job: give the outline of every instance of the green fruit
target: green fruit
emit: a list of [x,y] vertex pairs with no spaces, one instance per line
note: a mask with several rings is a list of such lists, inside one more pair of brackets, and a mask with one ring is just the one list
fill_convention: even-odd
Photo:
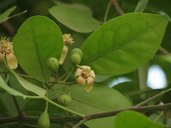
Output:
[[82,58],[83,57],[83,53],[81,49],[77,48],[74,48],[71,52],[71,54],[78,53],[81,57]]
[[61,94],[60,100],[63,105],[68,105],[72,100],[71,96],[67,94],[63,94],[62,96]]
[[79,64],[81,61],[81,56],[77,53],[73,53],[70,57],[71,62],[74,64]]
[[50,57],[48,60],[47,64],[49,68],[50,69],[55,72],[58,70],[59,66],[59,61],[54,57]]
[[42,113],[39,118],[38,123],[38,128],[49,128],[50,126],[50,122],[48,113],[46,111]]

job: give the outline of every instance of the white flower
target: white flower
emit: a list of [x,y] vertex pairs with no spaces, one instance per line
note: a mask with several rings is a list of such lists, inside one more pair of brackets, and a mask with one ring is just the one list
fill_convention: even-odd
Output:
[[78,66],[77,71],[76,69],[75,75],[77,83],[84,86],[86,91],[89,92],[91,91],[94,83],[95,77],[95,73],[92,69],[91,71],[91,67],[87,66]]

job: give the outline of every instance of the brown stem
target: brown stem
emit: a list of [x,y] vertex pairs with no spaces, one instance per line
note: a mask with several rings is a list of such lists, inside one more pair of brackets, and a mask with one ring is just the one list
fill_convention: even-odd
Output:
[[124,13],[123,9],[121,8],[117,0],[112,0],[112,4],[115,8],[117,12],[119,15],[123,15]]
[[[134,107],[122,109],[114,110],[115,111],[104,112],[100,113],[90,114],[84,117],[85,118],[78,116],[74,116],[58,117],[50,117],[51,122],[54,123],[58,123],[69,122],[82,120],[76,125],[80,124],[78,125],[80,125],[86,121],[89,120],[101,118],[112,116],[114,116],[118,113],[126,110],[131,110],[141,112],[153,111],[162,110],[169,110],[171,107],[171,103],[166,103],[168,104],[156,105],[146,106],[138,107]],[[18,116],[14,117],[10,117],[0,118],[0,124],[6,123],[9,122],[26,121],[37,121],[39,117],[37,116],[32,116],[24,115],[21,117]]]
[[171,91],[171,88],[168,89],[159,93],[155,95],[140,103],[134,106],[134,107],[138,107],[143,105],[149,102],[149,101],[153,101],[152,100],[157,98],[158,97],[159,97],[168,92]]
[[165,49],[162,47],[160,47],[159,50],[160,53],[164,55],[171,55],[171,53],[170,53]]
[[12,36],[14,36],[16,32],[13,26],[8,22],[5,22],[0,25]]
[[141,112],[152,111],[163,110],[167,110],[171,108],[171,103],[167,103],[169,104],[159,105],[153,105],[149,106],[135,107],[128,108],[124,109],[120,109],[108,112],[101,113],[97,113],[95,114],[89,115],[89,119],[94,119],[106,117],[113,116],[120,112],[127,110],[131,110]]
[[90,118],[85,118],[83,119],[75,125],[71,128],[79,128],[79,126],[80,126]]

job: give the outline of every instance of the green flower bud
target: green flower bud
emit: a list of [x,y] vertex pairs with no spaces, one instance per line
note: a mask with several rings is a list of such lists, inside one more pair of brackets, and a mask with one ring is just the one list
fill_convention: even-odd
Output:
[[50,122],[48,113],[46,111],[42,113],[39,118],[38,123],[38,128],[49,128],[50,126]]
[[69,104],[72,100],[71,96],[67,94],[63,94],[62,96],[61,94],[60,101],[63,105],[69,105]]
[[55,70],[56,72],[59,67],[59,63],[58,60],[54,57],[50,57],[48,60],[47,64],[49,68],[50,69],[55,72]]
[[81,56],[77,53],[73,53],[70,57],[71,62],[74,64],[79,64],[81,61]]
[[77,48],[74,48],[71,52],[71,54],[78,53],[81,57],[82,58],[83,57],[83,53],[81,49]]

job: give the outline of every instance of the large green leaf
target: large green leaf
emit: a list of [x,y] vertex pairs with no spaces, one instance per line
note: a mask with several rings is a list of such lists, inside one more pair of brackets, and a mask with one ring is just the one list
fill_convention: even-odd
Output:
[[131,14],[126,14],[122,16],[118,17],[107,22],[103,25],[88,38],[83,44],[81,48],[83,50],[84,56],[82,61],[82,65],[83,64],[89,65],[95,70],[96,74],[107,75],[117,75],[127,73],[131,71],[136,69],[136,68],[150,60],[154,55],[159,47],[164,35],[165,31],[168,21],[166,17],[159,15],[155,14],[141,13],[129,13]]
[[58,3],[58,5],[53,7],[49,9],[50,14],[54,17],[60,22],[69,28],[75,31],[85,33],[91,32],[98,28],[100,26],[101,22],[98,21],[92,17],[92,11],[87,7],[83,5],[77,4],[70,4]]
[[14,6],[10,8],[4,12],[5,13],[0,14],[0,24],[4,22],[10,18],[8,17],[16,8],[16,6]]
[[[97,85],[93,87],[93,90],[89,93],[85,92],[85,91],[83,87],[79,85],[73,85],[71,88],[71,95],[73,100],[72,101],[67,107],[68,108],[82,114],[91,114],[95,113],[100,112],[110,111],[115,109],[126,108],[131,106],[130,102],[120,93],[117,91],[106,86]],[[114,117],[107,117],[109,118],[97,119],[86,122],[85,124],[92,128],[102,128],[106,127],[109,128],[113,128],[114,125],[113,120],[114,122]],[[61,88],[59,87],[61,86],[56,86],[52,89],[55,89],[58,96],[60,94],[59,92],[63,93]]]
[[14,49],[15,55],[16,55],[20,65],[24,70],[27,73],[32,76],[41,81],[48,81],[51,73],[47,66],[47,61],[49,57],[55,57],[59,59],[62,49],[63,45],[63,41],[61,32],[57,25],[51,20],[48,18],[44,16],[34,16],[25,21],[20,28],[14,38]]
[[150,120],[145,116],[137,112],[129,111],[125,111],[120,113],[116,116],[115,121],[115,127],[113,128],[165,128],[165,126],[158,124]]

